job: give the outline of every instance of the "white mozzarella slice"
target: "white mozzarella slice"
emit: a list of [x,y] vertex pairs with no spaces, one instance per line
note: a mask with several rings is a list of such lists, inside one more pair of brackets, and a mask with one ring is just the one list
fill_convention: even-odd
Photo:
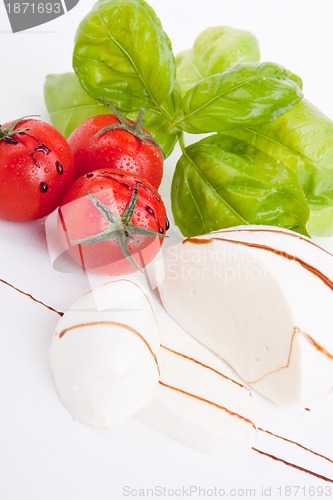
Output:
[[62,402],[76,420],[96,427],[110,429],[118,427],[122,422],[150,402],[159,380],[158,352],[159,348],[159,329],[154,312],[146,294],[140,286],[128,280],[118,280],[97,288],[76,301],[59,321],[51,344],[50,355],[50,363],[57,391]]
[[250,391],[224,362],[192,338],[165,313],[159,318],[162,338],[160,367],[161,371],[160,384],[150,404],[136,415],[138,419],[153,428],[199,451],[219,459],[228,455],[241,455],[251,449],[256,436],[255,419],[255,405]]
[[246,382],[267,397],[278,403],[307,403],[331,391],[333,382],[333,256],[310,240],[287,230],[262,226],[245,226],[188,239],[165,252],[163,261],[165,277],[159,286],[162,301],[169,314],[192,335],[228,362]]

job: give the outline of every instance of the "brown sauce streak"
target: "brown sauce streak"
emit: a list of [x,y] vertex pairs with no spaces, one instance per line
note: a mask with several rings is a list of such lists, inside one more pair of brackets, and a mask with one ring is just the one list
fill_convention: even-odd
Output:
[[219,409],[234,417],[235,417],[249,424],[256,430],[256,427],[254,423],[250,420],[245,417],[226,408],[216,403],[196,395],[183,390],[177,387],[172,386],[165,383],[161,381],[159,381],[160,385],[190,397],[198,400],[202,402],[206,403]]
[[174,350],[161,344],[160,347],[178,356],[182,357],[203,367],[209,370],[231,382],[240,387],[247,390],[247,391],[251,393],[250,389],[244,385],[231,378],[208,365],[205,364],[196,359]]
[[215,238],[206,239],[202,238],[188,238],[184,240],[183,239],[182,244],[184,244],[188,242],[190,243],[199,245],[212,243],[213,239],[217,239]]
[[184,240],[183,243],[189,242],[196,244],[206,244],[212,242],[213,240],[222,241],[236,245],[244,246],[264,250],[280,256],[288,260],[297,262],[299,264],[304,268],[317,277],[328,287],[333,291],[333,282],[325,275],[319,270],[308,263],[297,257],[281,250],[276,249],[270,246],[247,242],[233,240],[231,239],[218,237],[214,237],[210,239],[189,238]]
[[281,230],[259,229],[247,229],[243,228],[245,229],[226,229],[221,231],[224,232],[258,232],[262,232],[282,234],[294,238],[304,241],[308,243],[322,251],[327,254],[331,256],[333,256],[333,254],[310,239],[303,236],[297,233],[289,233],[285,231]]
[[92,322],[77,324],[67,328],[61,331],[58,335],[59,339],[60,339],[67,333],[73,330],[85,327],[102,325],[109,326],[115,326],[123,328],[133,333],[141,339],[144,343],[153,357],[157,367],[157,368],[160,375],[160,370],[157,358],[151,347],[146,339],[136,330],[128,325],[121,323],[113,321],[95,321],[97,322]]
[[297,332],[300,333],[314,348],[333,361],[333,355],[327,351],[324,347],[317,343],[311,336],[304,332],[300,330]]
[[40,304],[49,310],[53,312],[54,312],[60,316],[63,316],[64,313],[57,310],[41,301],[37,299],[30,294],[21,290],[8,282],[2,279],[0,279],[0,282],[4,284],[17,291],[23,295],[29,298],[35,302]]
[[[297,442],[292,440],[276,434],[259,426],[257,430],[270,435],[276,438],[287,442],[295,445],[306,451],[323,459],[333,464],[333,460],[319,453],[312,450]],[[161,348],[162,348],[195,363],[196,363],[205,368],[208,369],[221,376],[241,387],[247,389],[250,393],[250,390],[244,385],[228,377],[222,373],[207,365],[206,365],[195,359],[178,352],[161,344]],[[306,410],[311,411],[307,407]]]
[[289,367],[292,353],[293,344],[296,334],[300,334],[320,352],[324,355],[328,357],[329,359],[333,360],[333,356],[326,349],[320,345],[309,335],[301,330],[297,327],[295,327],[293,333],[291,340],[290,349],[289,351],[287,363],[281,367],[271,371],[265,374],[259,378],[253,381],[246,382],[251,385],[258,383],[268,376],[278,372]]
[[[72,326],[60,332],[59,338],[62,338],[67,332],[76,328],[93,325],[102,324],[111,324],[125,328],[139,336],[146,345],[153,356],[159,373],[160,371],[156,356],[147,341],[138,332],[127,325],[115,322],[95,322]],[[252,448],[255,452],[291,467],[333,484],[333,480],[324,476],[291,463],[255,448]],[[229,414],[249,423],[256,428],[252,421],[217,404],[205,399],[159,381],[161,385],[212,405],[227,412]],[[333,460],[308,448],[297,442],[284,437],[280,436],[262,428],[258,427],[259,431],[295,445],[333,464]],[[60,316],[65,314],[57,310],[34,297],[30,294],[21,290],[3,279],[0,279],[0,282],[6,285]],[[183,357],[204,367],[242,387],[249,389],[245,386],[219,372],[211,367],[185,355],[171,349],[161,344],[161,347],[175,354]],[[316,342],[307,334],[295,327],[292,339],[291,345],[296,333],[300,333],[318,350],[333,360],[332,355]],[[182,243],[189,242],[199,244],[206,244],[211,242],[211,239],[205,239],[189,238]],[[308,241],[304,238],[281,231],[259,230],[245,230],[234,230],[234,232],[239,231],[248,231],[277,232]],[[67,236],[67,231],[61,211],[59,210],[60,219],[64,227],[64,231]],[[288,365],[279,369],[288,368],[291,356],[292,344],[288,358]],[[329,252],[314,243],[309,241],[315,246],[332,256]],[[309,407],[304,409],[310,411]]]
[[299,466],[292,463],[288,462],[281,458],[275,456],[253,447],[252,450],[262,455],[284,464],[300,471],[311,475],[319,479],[321,479],[327,482],[333,483],[333,479],[331,479],[325,476],[316,473],[312,471]]
[[[203,367],[212,371],[217,374],[241,387],[247,389],[250,393],[250,390],[244,385],[228,377],[224,374],[216,370],[208,365],[206,365],[195,359],[183,354],[176,351],[161,344],[161,348],[173,353],[197,364]],[[268,434],[276,438],[295,445],[302,449],[327,461],[333,464],[333,460],[319,453],[312,450],[297,442],[292,440],[276,434],[268,430],[258,427],[258,431]],[[306,408],[307,411],[310,411],[309,408]]]
[[295,445],[302,449],[327,461],[333,464],[333,460],[319,453],[312,450],[297,442],[287,438],[283,437],[272,432],[268,430],[258,427],[258,431],[268,434],[279,439]]
[[[250,390],[244,385],[228,377],[224,374],[207,365],[206,365],[195,359],[178,352],[161,344],[161,348],[169,351],[188,360],[198,364],[203,367],[210,370],[219,375],[223,377],[241,387],[247,389],[250,393]],[[297,442],[292,440],[276,434],[268,430],[258,427],[258,431],[268,434],[279,439],[295,445],[310,453],[319,457],[333,464],[333,460],[319,453],[312,450]],[[308,411],[310,411],[309,408],[304,408]]]

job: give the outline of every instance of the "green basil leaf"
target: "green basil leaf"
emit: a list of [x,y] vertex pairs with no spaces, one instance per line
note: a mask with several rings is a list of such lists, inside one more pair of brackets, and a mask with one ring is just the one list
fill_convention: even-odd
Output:
[[319,236],[333,236],[333,122],[324,115],[310,103],[304,100],[274,122],[250,129],[230,131],[230,134],[257,147],[270,156],[283,163],[295,171],[302,186],[307,201],[310,207],[310,216],[308,227],[309,233]]
[[77,126],[90,117],[100,114],[106,114],[110,113],[109,108],[100,102],[88,95],[83,89],[74,73],[67,73],[63,74],[55,74],[47,75],[44,86],[44,96],[47,109],[53,125],[67,138]]
[[[45,102],[53,125],[67,138],[77,126],[90,117],[100,114],[110,114],[110,109],[99,101],[89,96],[81,86],[78,79],[74,73],[65,73],[67,74],[48,75],[45,80],[44,91]],[[175,132],[171,133],[169,129],[169,124],[161,113],[154,109],[145,111],[145,127],[153,136],[160,146],[166,158],[170,155],[177,141],[178,136]],[[138,109],[134,112],[126,114],[131,119],[135,120],[138,113]],[[172,100],[173,93],[169,99]]]
[[259,62],[260,58],[260,54],[257,40],[250,32],[225,26],[218,26],[206,29],[196,38],[193,48],[185,51],[176,56],[177,71],[177,77],[183,94],[200,81],[207,77],[224,71],[237,64],[245,62]]
[[307,235],[306,226],[309,215],[309,211],[303,192],[296,175],[293,171],[248,143],[224,134],[216,134],[186,148],[177,164],[172,184],[171,196],[174,219],[184,236],[190,237],[233,226],[248,224],[265,224],[283,227]]
[[161,104],[167,101],[174,87],[176,68],[170,41],[163,30],[160,22],[152,8],[143,0],[100,0],[89,14],[84,18],[79,27],[76,35],[73,59],[73,66],[82,86],[92,97],[99,98],[104,97],[118,109],[124,112],[131,112],[143,107],[149,109],[156,107],[166,119],[172,120],[171,110]]
[[204,79],[187,92],[183,100],[184,117],[180,125],[186,131],[192,133],[222,132],[234,127],[260,124],[274,120],[293,106],[302,99],[301,81],[298,77],[282,67],[272,63],[243,63],[223,72]]

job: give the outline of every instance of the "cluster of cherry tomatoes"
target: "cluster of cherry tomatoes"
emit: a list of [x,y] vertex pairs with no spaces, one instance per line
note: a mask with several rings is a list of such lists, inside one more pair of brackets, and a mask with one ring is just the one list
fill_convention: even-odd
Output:
[[44,122],[28,117],[0,126],[0,217],[11,221],[30,221],[44,217],[57,209],[59,234],[61,239],[66,242],[71,256],[86,269],[98,269],[113,274],[126,274],[143,267],[150,262],[159,250],[169,226],[164,204],[157,190],[163,176],[163,154],[152,137],[143,127],[143,109],[139,114],[138,119],[134,122],[123,117],[114,110],[113,114],[95,116],[82,123],[71,135],[67,141],[55,128]]

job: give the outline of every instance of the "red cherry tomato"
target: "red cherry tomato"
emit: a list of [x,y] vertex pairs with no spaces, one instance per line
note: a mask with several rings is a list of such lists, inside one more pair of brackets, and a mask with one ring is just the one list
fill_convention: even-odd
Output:
[[[152,137],[146,130],[138,128],[138,137],[129,131],[134,122],[121,117],[117,118],[114,114],[93,116],[77,127],[68,139],[75,159],[76,178],[96,169],[107,168],[122,170],[145,179],[157,189],[160,185],[163,173],[163,155],[158,146],[152,141]],[[125,128],[115,128],[98,134],[106,127],[120,124],[121,118]],[[140,138],[140,134],[147,135],[145,142]]]
[[67,249],[72,258],[84,268],[113,275],[128,274],[146,266],[158,252],[163,242],[164,236],[169,225],[163,201],[154,187],[141,178],[119,171],[111,169],[100,169],[87,174],[74,181],[72,185],[66,193],[58,210],[58,228],[63,242],[67,242]]
[[8,220],[23,221],[35,220],[45,216],[52,212],[58,205],[62,196],[74,179],[74,160],[68,144],[64,137],[52,126],[39,120],[31,119],[23,119],[0,126],[0,217]]

